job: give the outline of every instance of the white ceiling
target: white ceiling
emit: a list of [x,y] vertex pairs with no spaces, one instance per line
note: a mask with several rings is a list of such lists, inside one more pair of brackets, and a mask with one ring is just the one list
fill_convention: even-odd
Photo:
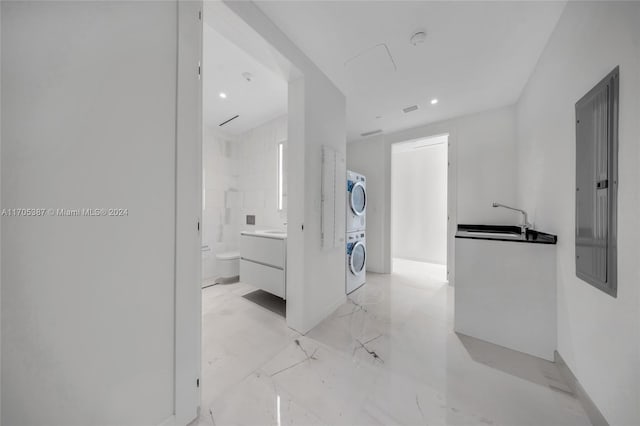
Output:
[[[230,135],[237,135],[260,125],[272,119],[287,113],[287,82],[282,78],[210,26],[206,23],[203,34],[203,120],[205,125]],[[248,71],[254,78],[248,83],[241,74]],[[240,116],[222,127],[218,125],[236,115]],[[219,98],[220,91],[227,95],[226,99]]]
[[[514,2],[344,1],[257,1],[258,7],[331,78],[347,97],[348,140],[359,139],[361,133],[379,129],[390,132],[466,114],[512,104],[518,99],[564,7],[565,2]],[[421,29],[428,33],[425,43],[415,46],[409,43],[410,35]],[[406,114],[401,109],[418,104],[419,110]],[[432,106],[429,101],[436,97],[440,103]]]

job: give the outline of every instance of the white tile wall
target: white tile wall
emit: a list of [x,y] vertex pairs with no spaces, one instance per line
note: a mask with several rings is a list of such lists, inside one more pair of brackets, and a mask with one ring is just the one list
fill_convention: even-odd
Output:
[[[278,190],[277,186],[278,160],[278,144],[284,141],[286,148],[287,130],[287,117],[283,116],[278,118],[253,129],[239,136],[238,143],[240,155],[239,188],[241,192],[242,202],[240,214],[241,218],[241,229],[252,229],[283,228],[286,221],[286,169],[285,167],[284,192],[284,207],[283,211],[278,211]],[[256,215],[256,225],[246,225],[245,215]]]
[[237,138],[224,136],[209,128],[205,128],[203,143],[203,174],[204,178],[203,187],[203,217],[202,244],[209,247],[211,251],[203,251],[203,258],[202,269],[204,279],[215,277],[215,254],[226,251],[237,249],[240,229],[240,220],[239,213],[241,202],[238,174],[239,164],[237,159],[239,158]]
[[[240,231],[248,229],[260,229],[283,228],[286,221],[286,163],[285,161],[284,198],[284,209],[280,212],[277,208],[277,190],[278,144],[284,141],[286,148],[287,130],[287,116],[282,116],[237,136],[224,136],[215,129],[205,128],[203,143],[204,180],[203,243],[209,247],[211,251],[203,251],[203,279],[216,277],[215,253],[238,250]],[[256,225],[246,225],[245,215],[256,215]]]

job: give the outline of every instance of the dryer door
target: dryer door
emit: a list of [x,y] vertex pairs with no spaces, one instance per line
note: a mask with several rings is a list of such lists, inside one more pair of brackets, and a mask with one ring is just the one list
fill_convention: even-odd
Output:
[[355,182],[351,188],[350,191],[349,201],[351,210],[358,216],[362,216],[365,212],[366,206],[366,191],[364,186],[362,182]]
[[356,275],[360,275],[364,273],[366,262],[366,247],[360,240],[353,245],[349,258],[349,268],[352,274]]

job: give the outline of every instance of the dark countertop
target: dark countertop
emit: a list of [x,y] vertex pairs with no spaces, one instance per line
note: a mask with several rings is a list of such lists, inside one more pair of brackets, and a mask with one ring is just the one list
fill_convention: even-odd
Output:
[[541,232],[534,230],[527,230],[526,235],[522,235],[520,226],[500,225],[477,225],[459,224],[455,238],[489,240],[528,243],[547,244],[556,245],[558,236]]

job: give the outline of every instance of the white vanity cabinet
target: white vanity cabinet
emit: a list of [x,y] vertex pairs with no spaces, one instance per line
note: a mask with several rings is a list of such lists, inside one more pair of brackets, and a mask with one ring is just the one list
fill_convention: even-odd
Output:
[[253,232],[242,232],[240,239],[240,281],[246,283],[282,298],[286,300],[286,233],[274,231],[255,231]]
[[455,332],[467,335],[548,360],[553,360],[556,343],[556,252],[555,239],[552,244],[542,244],[520,238],[504,238],[499,234],[484,238],[469,238],[470,233],[459,231],[456,238],[455,285]]

